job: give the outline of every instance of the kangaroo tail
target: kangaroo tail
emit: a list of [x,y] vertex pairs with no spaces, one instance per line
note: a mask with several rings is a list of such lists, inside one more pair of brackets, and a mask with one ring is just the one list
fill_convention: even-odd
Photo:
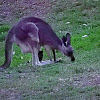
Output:
[[12,47],[13,43],[9,37],[10,36],[7,36],[5,44],[5,60],[4,64],[0,66],[0,68],[8,68],[10,66],[12,57],[12,51],[13,45]]

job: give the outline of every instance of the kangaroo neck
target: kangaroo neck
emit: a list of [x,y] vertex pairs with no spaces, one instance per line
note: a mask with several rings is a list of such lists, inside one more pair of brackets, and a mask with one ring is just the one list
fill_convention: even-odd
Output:
[[62,42],[61,40],[61,45],[58,46],[58,52],[59,50],[62,54],[65,47],[63,43]]

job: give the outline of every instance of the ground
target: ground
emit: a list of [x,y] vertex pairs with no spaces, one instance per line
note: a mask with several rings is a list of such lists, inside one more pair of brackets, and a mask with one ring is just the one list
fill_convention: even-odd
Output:
[[1,0],[0,3],[0,22],[2,22],[7,23],[7,22],[12,24],[13,22],[14,24],[15,20],[25,16],[33,16],[37,17],[44,18],[46,13],[48,12],[51,7],[51,2],[50,4],[49,0]]
[[[1,0],[0,3],[0,7],[3,9],[0,9],[0,19],[1,17],[0,26],[0,66],[4,61],[4,49],[5,37],[8,31],[12,24],[13,23],[21,17],[25,15],[33,15],[42,18],[49,23],[56,33],[60,38],[68,32],[70,32],[71,36],[71,45],[72,45],[74,49],[74,53],[76,60],[72,63],[69,58],[61,54],[60,52],[56,51],[57,58],[63,59],[61,61],[61,62],[56,63],[47,65],[40,67],[39,66],[35,67],[31,66],[31,54],[22,54],[18,46],[14,45],[13,58],[11,66],[8,68],[0,71],[0,100],[100,100],[100,1],[98,0],[50,0],[52,1],[46,0],[15,0],[17,1],[7,0],[5,3],[5,0]],[[48,56],[43,48],[44,54],[43,52],[44,57],[43,60],[48,60]],[[9,8],[8,10],[9,4],[11,8]],[[23,2],[24,3],[19,3],[19,2]],[[6,3],[9,2],[11,3]]]

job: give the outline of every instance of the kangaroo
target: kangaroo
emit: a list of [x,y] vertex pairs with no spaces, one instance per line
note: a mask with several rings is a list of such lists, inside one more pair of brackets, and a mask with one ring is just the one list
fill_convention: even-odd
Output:
[[14,25],[13,26],[9,31],[6,37],[5,46],[5,60],[4,64],[0,66],[0,68],[6,68],[10,66],[12,58],[13,44],[14,43],[15,43],[20,47],[22,52],[25,53],[32,53],[32,64],[33,66],[40,65],[41,65],[40,61],[39,60],[38,54],[41,47],[42,45],[45,48],[47,53],[50,58],[51,62],[52,60],[50,53],[50,50],[52,50],[54,56],[54,60],[56,63],[56,59],[55,50],[57,50],[64,54],[65,55],[71,58],[71,61],[74,61],[75,59],[73,53],[73,49],[71,45],[71,38],[69,33],[67,33],[65,37],[64,35],[61,41],[59,38],[52,29],[50,25],[46,22],[41,19],[34,17],[25,17],[23,18]]

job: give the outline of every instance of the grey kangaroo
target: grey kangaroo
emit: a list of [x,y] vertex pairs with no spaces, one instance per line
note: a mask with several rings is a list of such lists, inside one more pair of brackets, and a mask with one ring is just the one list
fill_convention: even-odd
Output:
[[70,57],[72,62],[73,61],[75,60],[73,53],[73,49],[71,45],[71,38],[69,33],[67,33],[65,37],[64,35],[61,41],[59,38],[52,29],[49,24],[42,20],[38,18],[34,17],[26,17],[24,18],[23,18],[14,25],[9,31],[6,38],[5,45],[5,60],[4,64],[0,66],[0,68],[6,68],[10,66],[12,58],[13,44],[14,43],[15,43],[20,47],[22,52],[25,53],[32,53],[32,64],[33,66],[40,65],[41,65],[40,61],[39,60],[38,54],[41,46],[43,46],[46,50],[47,53],[50,58],[51,61],[52,59],[50,54],[50,50],[52,50],[54,58],[55,63],[56,61],[55,49],[56,50],[57,50],[69,57]]

